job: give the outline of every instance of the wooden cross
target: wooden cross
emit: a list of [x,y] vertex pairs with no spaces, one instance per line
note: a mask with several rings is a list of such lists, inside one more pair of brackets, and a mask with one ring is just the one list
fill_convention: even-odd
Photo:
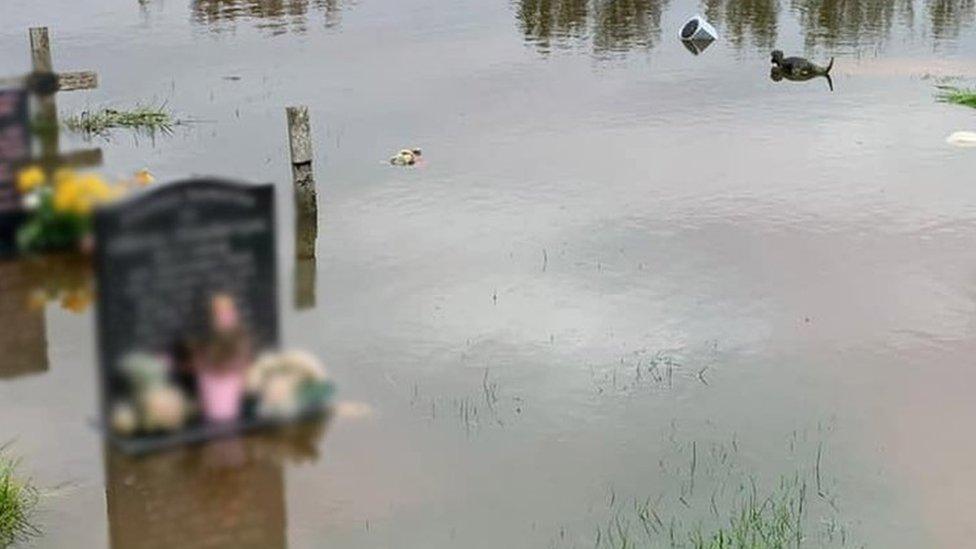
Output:
[[[55,73],[53,67],[48,28],[30,28],[29,33],[31,50],[32,72],[24,77],[0,78],[0,90],[11,88],[28,91],[33,97],[32,113],[40,144],[40,155],[26,158],[0,158],[5,161],[14,160],[16,165],[23,161],[39,164],[50,172],[61,166],[99,166],[102,162],[101,148],[84,149],[61,154],[59,143],[59,126],[55,94],[60,91],[96,89],[98,83],[97,74],[91,71]],[[0,348],[11,350],[12,356],[0,361],[0,379],[43,372],[48,369],[45,312],[43,308],[34,310],[28,307],[28,300],[38,284],[38,269],[45,271],[64,269],[63,265],[37,264],[23,260],[0,262],[0,324],[17,327],[9,334],[0,336]],[[15,232],[25,214],[16,204],[11,210],[0,200],[0,257],[13,254]],[[25,154],[30,155],[30,128],[18,128],[25,136],[27,147]]]
[[[10,122],[14,127],[0,128],[0,160],[5,168],[1,172],[10,175],[11,166],[15,167],[24,163],[38,164],[49,173],[60,167],[88,167],[101,165],[103,160],[101,148],[84,149],[61,154],[60,149],[60,134],[55,94],[60,91],[95,89],[98,84],[97,74],[91,71],[56,73],[53,67],[49,35],[47,27],[29,28],[32,68],[32,73],[14,78],[0,78],[0,90],[16,88],[20,94],[29,93],[31,97],[28,120]],[[6,177],[0,183],[0,256],[9,255],[13,250],[13,240],[16,229],[24,218],[24,213],[19,204],[19,199],[11,199],[13,181]],[[31,133],[35,134],[39,146],[39,154],[30,154]],[[25,139],[27,149],[24,155],[20,154]],[[2,141],[6,135],[7,143]]]
[[[67,91],[91,89],[97,88],[98,84],[97,74],[92,71],[83,71],[59,73],[54,73],[52,59],[48,29],[45,27],[29,28],[33,73],[41,75],[49,74],[55,76],[56,89],[52,91]],[[0,78],[0,87],[26,87],[30,81],[32,75],[17,77]]]
[[98,88],[98,75],[92,71],[83,71],[54,73],[48,28],[44,27],[29,28],[32,66],[33,72],[24,76],[0,79],[0,88],[13,87],[27,88],[34,97],[34,121],[41,129],[39,137],[41,148],[40,157],[33,159],[46,167],[65,165],[84,167],[101,165],[102,161],[102,153],[100,148],[82,150],[62,155],[59,149],[59,127],[55,93],[62,91],[87,90]]

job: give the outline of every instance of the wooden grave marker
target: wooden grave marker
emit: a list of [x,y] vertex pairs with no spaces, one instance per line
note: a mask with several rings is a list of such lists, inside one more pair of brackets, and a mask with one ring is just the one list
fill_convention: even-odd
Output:
[[[87,90],[98,88],[98,78],[96,72],[86,71],[58,73],[54,71],[48,29],[44,27],[29,28],[32,68],[31,74],[9,78],[0,78],[0,258],[15,253],[15,237],[17,228],[23,220],[24,213],[14,182],[14,173],[19,166],[28,163],[37,163],[50,173],[61,166],[84,167],[102,165],[102,152],[100,148],[85,149],[64,154],[60,152],[60,133],[55,94],[62,91]],[[31,155],[31,136],[37,134],[41,153],[37,157]],[[28,106],[27,96],[33,97],[32,105]]]
[[313,168],[313,150],[308,110],[306,106],[286,107],[295,212],[295,251],[294,302],[297,309],[309,309],[315,306],[316,260],[315,252],[318,229],[318,217],[317,194]]

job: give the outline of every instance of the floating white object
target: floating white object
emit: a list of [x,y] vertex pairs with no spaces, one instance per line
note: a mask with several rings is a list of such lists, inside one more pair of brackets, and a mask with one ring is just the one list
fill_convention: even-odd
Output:
[[717,32],[713,26],[707,22],[702,15],[695,15],[684,24],[679,33],[679,37],[682,41],[691,42],[711,42],[717,38]]
[[976,132],[962,131],[958,131],[953,133],[946,138],[946,142],[949,144],[960,147],[976,147]]

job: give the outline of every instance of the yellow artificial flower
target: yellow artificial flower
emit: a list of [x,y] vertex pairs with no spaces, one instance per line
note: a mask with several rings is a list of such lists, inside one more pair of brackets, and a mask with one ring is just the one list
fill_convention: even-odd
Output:
[[72,205],[71,210],[75,213],[81,216],[86,216],[90,214],[95,201],[88,195],[82,195],[77,197]]
[[75,204],[81,192],[78,178],[66,178],[59,183],[56,188],[53,199],[54,209],[58,212],[68,212],[75,209]]
[[53,200],[54,210],[60,213],[71,213],[83,216],[89,215],[94,206],[108,202],[117,196],[117,191],[100,176],[96,174],[77,174],[67,171],[56,174],[56,185]]
[[26,194],[32,191],[38,187],[44,184],[46,178],[43,170],[40,167],[32,166],[19,171],[16,182],[18,191],[22,194]]
[[133,180],[137,185],[142,186],[147,186],[155,181],[155,177],[151,174],[149,170],[144,168],[145,169],[140,170],[134,174]]
[[72,169],[68,168],[59,168],[54,172],[53,177],[54,185],[59,186],[73,180],[76,178],[76,174]]
[[82,193],[98,202],[106,200],[109,196],[110,190],[108,183],[98,175],[92,174],[87,174],[79,178],[79,183]]

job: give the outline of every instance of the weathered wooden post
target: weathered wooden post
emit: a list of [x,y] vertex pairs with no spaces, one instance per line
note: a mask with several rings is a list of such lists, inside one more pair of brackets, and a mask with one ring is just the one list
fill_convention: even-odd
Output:
[[48,31],[47,27],[34,27],[29,29],[32,63],[32,67],[35,72],[48,73],[53,73],[53,64],[50,49],[50,43]]
[[[39,131],[42,157],[57,156],[59,145],[59,131],[55,93],[35,96],[36,105],[35,124]],[[35,27],[29,29],[32,69],[34,74],[54,74],[48,29],[44,27]]]
[[87,90],[98,88],[98,78],[97,73],[90,71],[82,71],[54,73],[49,35],[47,27],[29,28],[31,49],[32,67],[34,75],[49,75],[53,77],[51,89],[47,93],[53,98],[53,93],[60,91]]
[[296,214],[296,239],[296,257],[306,259],[315,257],[315,242],[317,235],[317,196],[312,168],[312,147],[307,106],[287,107],[289,135]]
[[306,105],[286,108],[287,114],[295,210],[295,245],[296,261],[295,284],[295,306],[300,309],[314,307],[315,303],[315,248],[317,236],[317,195],[312,166],[313,155],[308,112]]

